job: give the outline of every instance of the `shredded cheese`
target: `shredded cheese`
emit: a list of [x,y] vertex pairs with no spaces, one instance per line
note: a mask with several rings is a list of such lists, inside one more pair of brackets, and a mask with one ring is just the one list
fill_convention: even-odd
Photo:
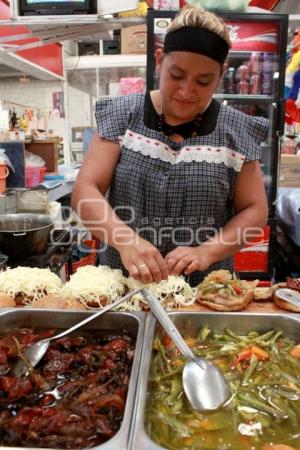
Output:
[[[100,308],[115,301],[128,291],[144,286],[132,278],[125,278],[120,269],[112,269],[107,266],[83,266],[78,269],[76,273],[71,276],[69,281],[63,285],[59,277],[47,269],[32,268],[26,267],[9,268],[5,271],[0,271],[0,291],[5,294],[14,297],[21,293],[24,305],[30,306],[38,300],[50,294],[56,294],[78,301],[87,309]],[[192,305],[195,301],[195,292],[182,276],[169,276],[168,280],[164,280],[159,283],[152,283],[147,285],[166,309],[174,308]],[[148,308],[141,294],[136,294],[125,303],[118,306],[116,310],[136,311]]]
[[15,268],[7,268],[6,270],[0,271],[0,291],[12,297],[16,297],[18,295],[23,295],[22,303],[26,305],[31,305],[32,303],[48,294],[53,293],[61,293],[62,283],[59,277],[48,269],[44,269],[19,266]]
[[[169,309],[192,305],[195,303],[195,292],[182,276],[169,276],[167,280],[162,280],[161,282],[148,284],[147,286],[154,294],[165,308]],[[147,305],[146,304],[141,294],[139,293],[135,295],[125,304],[120,305],[120,309],[136,310],[140,310]],[[129,291],[143,286],[141,283],[129,277],[126,281]]]
[[77,300],[83,304],[87,308],[102,308],[106,303],[111,303],[124,294],[125,290],[125,278],[120,269],[112,269],[107,266],[83,266],[78,269],[76,273],[71,276],[69,281],[65,285],[63,290],[66,296]]

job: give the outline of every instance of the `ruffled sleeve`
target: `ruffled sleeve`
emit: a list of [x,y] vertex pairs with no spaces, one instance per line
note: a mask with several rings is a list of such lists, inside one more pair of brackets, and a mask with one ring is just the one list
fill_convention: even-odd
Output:
[[221,124],[220,126],[221,140],[228,148],[244,156],[244,161],[260,160],[262,155],[262,150],[261,143],[267,140],[270,127],[269,122],[266,118],[256,116],[252,116],[228,106],[221,105],[221,114],[219,120]]
[[130,96],[124,96],[122,97],[118,97],[100,100],[96,102],[95,115],[97,126],[98,134],[105,139],[118,143],[120,143],[128,127],[131,116],[130,107],[131,101]]
[[244,130],[242,134],[242,141],[241,141],[243,152],[245,156],[245,161],[260,160],[262,156],[262,150],[261,143],[265,141],[268,137],[269,125],[269,121],[262,117],[250,116],[246,116],[244,123]]

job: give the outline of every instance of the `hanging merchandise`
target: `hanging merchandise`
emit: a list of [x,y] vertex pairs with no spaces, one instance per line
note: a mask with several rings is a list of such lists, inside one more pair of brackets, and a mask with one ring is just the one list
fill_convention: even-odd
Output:
[[45,123],[45,118],[39,111],[37,114],[37,130],[40,134],[41,133],[45,132],[46,128]]
[[133,10],[126,11],[119,13],[118,12],[118,17],[142,16],[146,16],[147,15],[148,5],[146,1],[139,0],[137,9]]
[[23,114],[18,120],[18,126],[20,129],[21,130],[25,132],[25,134],[28,128],[29,124],[29,123],[27,118],[25,114]]
[[297,31],[294,36],[291,42],[290,48],[290,52],[288,56],[288,61],[286,70],[285,87],[286,108],[285,119],[286,130],[286,134],[292,134],[300,131],[300,31]]
[[9,110],[9,126],[10,130],[14,129],[16,127],[17,123],[18,120],[17,115],[15,111],[15,108],[13,108],[13,111]]
[[9,129],[9,111],[2,108],[2,103],[0,100],[0,132],[4,131]]

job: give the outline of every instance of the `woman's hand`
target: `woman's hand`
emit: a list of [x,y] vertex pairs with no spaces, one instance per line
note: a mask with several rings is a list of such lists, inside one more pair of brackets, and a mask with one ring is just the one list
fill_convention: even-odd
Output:
[[166,262],[156,247],[149,242],[137,235],[135,242],[119,245],[117,249],[119,251],[122,262],[124,266],[128,271],[130,276],[143,283],[159,282],[163,279],[167,279],[169,274],[168,271],[168,267]]
[[203,271],[207,270],[210,265],[215,262],[215,261],[212,255],[212,251],[211,246],[205,245],[207,246],[201,245],[203,246],[191,247],[178,247],[170,252],[166,255],[165,260],[167,261],[169,273],[172,275],[178,275],[182,273],[188,275],[196,271]]

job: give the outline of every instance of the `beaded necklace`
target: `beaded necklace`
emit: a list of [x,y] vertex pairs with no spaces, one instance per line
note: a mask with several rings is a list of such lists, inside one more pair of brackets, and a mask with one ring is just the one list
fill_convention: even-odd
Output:
[[186,139],[190,137],[194,137],[198,135],[200,131],[201,127],[202,115],[200,114],[197,115],[194,120],[180,124],[181,125],[173,125],[175,126],[169,124],[165,121],[163,113],[160,114],[158,119],[157,130],[163,134],[169,136],[175,134],[179,135]]

